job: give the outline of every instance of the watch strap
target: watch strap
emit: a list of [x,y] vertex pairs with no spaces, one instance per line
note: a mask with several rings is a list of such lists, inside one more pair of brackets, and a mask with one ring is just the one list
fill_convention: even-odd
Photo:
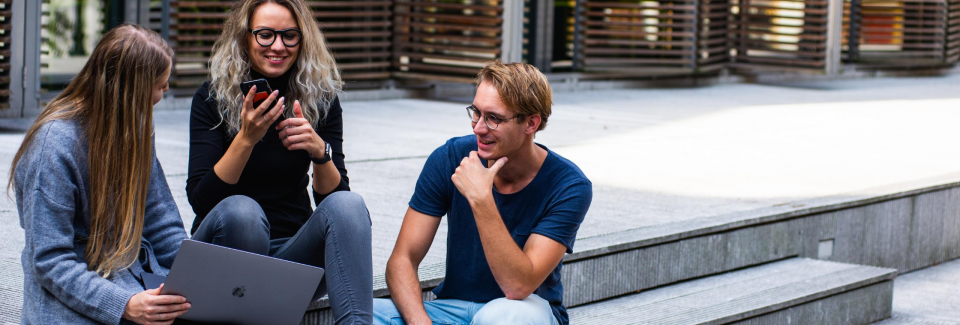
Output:
[[325,141],[324,140],[325,145],[325,149],[324,156],[320,158],[312,157],[311,155],[311,161],[315,164],[321,165],[331,160],[331,148],[329,144]]

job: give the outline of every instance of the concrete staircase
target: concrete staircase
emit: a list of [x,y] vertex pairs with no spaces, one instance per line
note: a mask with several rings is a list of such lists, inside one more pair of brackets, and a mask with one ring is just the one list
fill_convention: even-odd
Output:
[[[855,193],[848,193],[746,212],[685,221],[578,239],[574,252],[563,259],[564,300],[574,324],[868,324],[891,318],[892,280],[897,274],[960,258],[960,182],[931,179]],[[443,280],[443,264],[424,265],[419,271],[425,299],[432,299],[430,290]],[[322,299],[312,303],[303,324],[332,324],[327,300]],[[375,296],[384,297],[388,294],[382,275],[375,278]]]
[[[884,324],[942,324],[891,314],[892,281],[896,275],[960,258],[960,181],[945,182],[941,179],[914,182],[860,193],[849,193],[740,213],[685,221],[578,239],[574,252],[563,259],[564,300],[574,324],[868,324],[880,321]],[[5,298],[0,303],[0,323],[18,323],[22,276],[18,261],[0,261],[0,293]],[[301,324],[333,324],[328,302],[324,297],[311,304]],[[425,299],[433,299],[429,291],[443,280],[443,263],[421,266],[420,276]],[[388,296],[383,275],[374,277],[375,297]]]
[[572,324],[730,324],[865,324],[888,318],[891,311],[893,279],[897,270],[799,258],[795,258],[681,283],[640,293],[573,308],[569,310]]

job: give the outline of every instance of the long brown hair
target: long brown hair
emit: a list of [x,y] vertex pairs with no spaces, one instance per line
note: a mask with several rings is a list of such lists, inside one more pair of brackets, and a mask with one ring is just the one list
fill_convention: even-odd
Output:
[[113,272],[128,267],[136,260],[142,236],[146,199],[153,162],[152,143],[153,90],[170,67],[174,53],[163,38],[154,31],[135,25],[125,24],[111,30],[103,36],[86,64],[65,90],[49,103],[27,132],[25,138],[13,160],[8,188],[13,186],[16,167],[40,127],[53,120],[77,120],[83,128],[88,142],[90,231],[85,252],[88,269],[96,272],[103,277],[109,277]]
[[[315,126],[326,113],[330,105],[342,87],[342,80],[334,58],[327,47],[324,37],[308,5],[303,0],[242,0],[234,3],[224,24],[222,32],[214,45],[210,63],[211,79],[210,96],[217,101],[222,124],[226,124],[228,134],[235,136],[239,131],[241,123],[242,94],[238,86],[241,82],[250,80],[251,65],[249,55],[250,21],[258,7],[265,3],[276,3],[290,10],[303,34],[298,57],[291,69],[285,103],[293,103],[295,99],[300,101],[304,117]],[[292,110],[287,110],[286,115],[292,117]]]

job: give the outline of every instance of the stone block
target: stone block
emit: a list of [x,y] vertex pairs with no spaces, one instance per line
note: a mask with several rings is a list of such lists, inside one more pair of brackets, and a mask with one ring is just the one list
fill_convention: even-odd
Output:
[[569,309],[572,324],[656,324],[661,325],[674,324],[865,324],[889,317],[892,300],[892,280],[897,270],[798,258],[794,258],[684,282],[644,292]]

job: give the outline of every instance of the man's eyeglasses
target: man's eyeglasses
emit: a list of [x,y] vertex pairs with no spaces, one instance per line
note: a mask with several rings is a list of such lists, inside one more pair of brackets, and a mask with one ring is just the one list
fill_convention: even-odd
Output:
[[268,28],[263,28],[249,31],[255,36],[256,41],[260,46],[267,47],[271,46],[276,40],[278,35],[285,47],[294,47],[298,45],[302,38],[302,32],[298,29],[295,28],[282,30],[275,30]]
[[[522,117],[522,115],[517,115],[513,117],[509,118],[500,118],[494,115],[487,114],[482,117],[484,117],[484,121],[486,125],[489,129],[494,130],[498,128],[499,124],[505,121]],[[470,104],[466,109],[471,120],[471,121],[475,123],[479,121],[482,115],[480,111],[474,106]]]

